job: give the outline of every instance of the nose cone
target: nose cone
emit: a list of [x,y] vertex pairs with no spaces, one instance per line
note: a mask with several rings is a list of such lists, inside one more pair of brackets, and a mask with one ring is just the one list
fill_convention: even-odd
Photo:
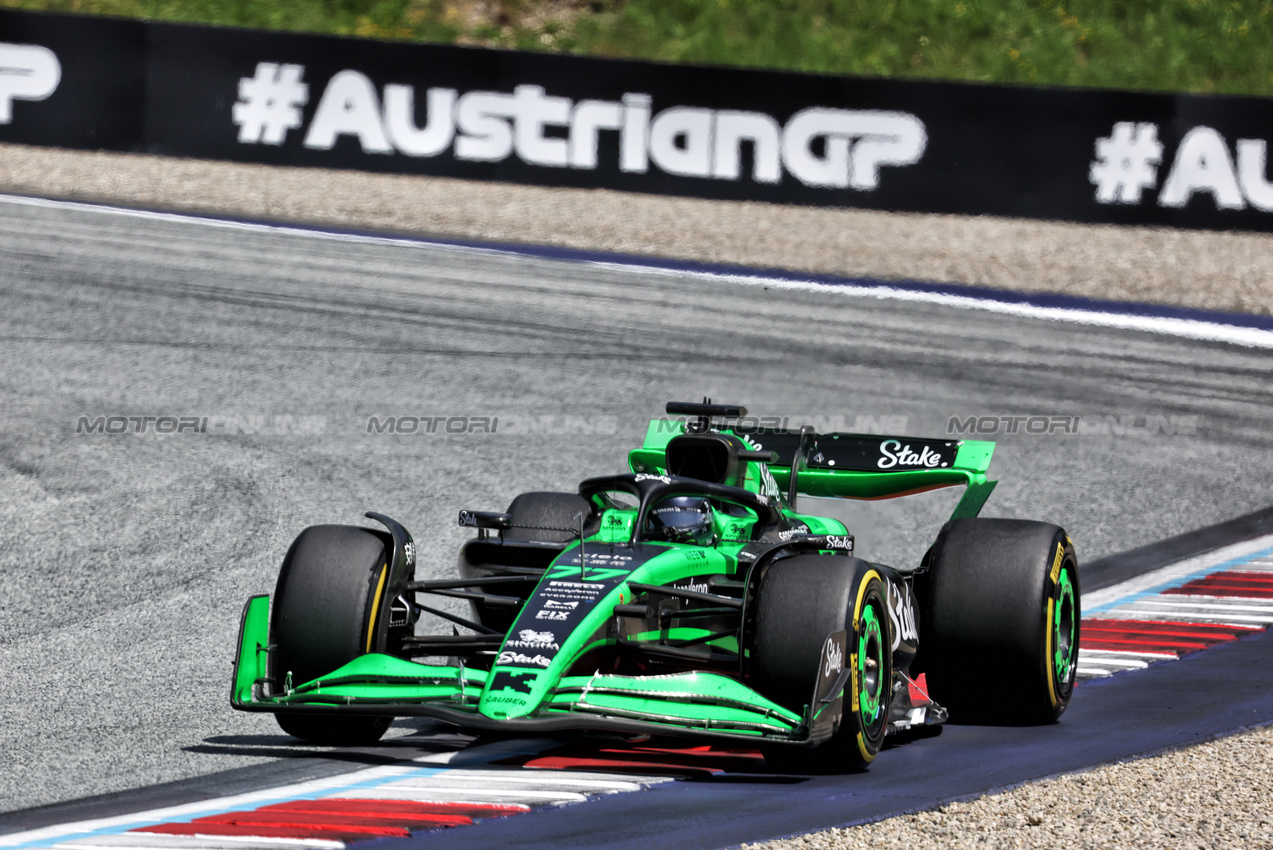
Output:
[[506,668],[498,667],[493,673],[486,689],[479,703],[479,712],[494,719],[508,719],[526,716],[532,712],[538,703],[534,696],[540,671],[532,669]]

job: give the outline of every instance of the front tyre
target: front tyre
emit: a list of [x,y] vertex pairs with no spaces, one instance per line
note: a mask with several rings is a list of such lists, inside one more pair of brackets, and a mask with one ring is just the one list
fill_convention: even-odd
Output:
[[[385,630],[376,628],[382,607],[393,549],[392,539],[383,532],[351,526],[327,525],[307,527],[295,540],[284,559],[276,587],[270,627],[270,642],[276,647],[271,656],[271,676],[280,690],[289,679],[294,687],[328,674],[363,654],[384,650]],[[315,712],[277,712],[275,717],[286,733],[320,745],[353,746],[375,743],[385,732],[394,718]]]
[[920,649],[931,697],[949,709],[951,721],[1019,725],[1055,723],[1067,707],[1073,692],[1078,655],[1081,616],[1078,567],[1073,545],[1063,529],[1043,522],[977,518],[951,521],[942,530],[933,549],[924,583]]
[[750,682],[759,693],[794,711],[803,712],[812,699],[823,649],[829,633],[847,631],[850,676],[845,688],[842,721],[831,739],[811,750],[774,744],[762,747],[766,760],[777,770],[796,772],[831,773],[861,772],[867,768],[881,748],[886,732],[892,681],[892,655],[883,576],[876,567],[854,557],[801,555],[775,562],[761,580],[758,589]]

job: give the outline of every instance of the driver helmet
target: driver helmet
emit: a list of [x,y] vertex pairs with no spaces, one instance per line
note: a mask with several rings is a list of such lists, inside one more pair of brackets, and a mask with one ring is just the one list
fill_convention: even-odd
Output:
[[675,496],[662,501],[650,512],[646,529],[648,539],[702,545],[710,545],[715,539],[712,510],[706,498],[690,496]]

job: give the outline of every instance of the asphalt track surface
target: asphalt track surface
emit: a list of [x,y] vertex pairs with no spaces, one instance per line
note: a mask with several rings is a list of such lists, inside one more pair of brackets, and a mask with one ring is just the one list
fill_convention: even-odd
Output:
[[785,777],[732,775],[701,782],[681,782],[552,812],[533,812],[526,817],[487,823],[471,832],[451,830],[396,842],[397,850],[457,848],[491,850],[514,846],[534,850],[570,847],[616,850],[642,850],[649,847],[653,823],[661,850],[711,850],[759,840],[826,829],[932,807],[935,802],[979,796],[989,790],[1200,741],[1245,727],[1273,723],[1273,634],[1264,634],[1125,676],[1082,684],[1062,722],[1052,727],[1007,728],[947,725],[938,738],[911,742],[882,752],[866,774],[832,777]]
[[[273,587],[278,561],[299,529],[316,522],[357,522],[371,508],[407,523],[421,545],[423,576],[449,576],[462,534],[453,521],[459,507],[501,509],[520,490],[569,489],[582,477],[616,471],[665,401],[710,396],[774,415],[904,418],[908,433],[944,435],[951,415],[1200,416],[1196,434],[1002,435],[992,470],[1002,481],[985,514],[1054,520],[1069,529],[1085,561],[1139,546],[1267,506],[1273,472],[1269,354],[1261,349],[923,304],[749,286],[680,275],[424,246],[363,244],[0,202],[0,656],[4,767],[0,777],[0,809],[13,810],[265,763],[281,755],[317,756],[279,733],[269,717],[236,714],[227,707],[229,664],[242,600]],[[897,563],[921,553],[949,501],[938,493],[912,508],[888,503],[844,510],[867,557]],[[508,425],[493,434],[368,435],[367,416],[497,416]],[[214,422],[208,434],[76,434],[80,416],[207,416]],[[869,776],[899,776],[922,743],[886,753]],[[952,726],[942,744],[990,732]],[[1087,709],[1078,701],[1062,730],[1077,729]]]

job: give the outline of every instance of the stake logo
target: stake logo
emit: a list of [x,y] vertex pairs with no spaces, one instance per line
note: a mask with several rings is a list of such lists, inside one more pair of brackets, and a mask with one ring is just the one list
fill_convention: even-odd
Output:
[[839,674],[843,669],[843,651],[835,636],[827,638],[824,649],[824,663],[823,674],[824,678]]
[[884,440],[880,445],[881,458],[877,462],[877,467],[881,469],[888,469],[896,467],[915,467],[934,468],[940,466],[945,467],[949,464],[943,460],[941,455],[927,446],[922,446],[920,452],[913,451],[908,443],[904,447],[898,439]]
[[537,654],[533,656],[529,656],[522,653],[509,651],[502,651],[497,658],[497,664],[509,666],[532,666],[547,667],[551,664],[551,660],[541,654]]
[[914,602],[908,585],[890,583],[889,604],[888,612],[892,627],[893,639],[891,650],[897,650],[903,639],[912,645],[919,639]]
[[[311,150],[331,150],[343,136],[356,139],[363,153],[428,158],[450,153],[457,161],[500,162],[514,157],[528,164],[548,168],[594,170],[599,167],[602,133],[617,134],[619,171],[643,174],[654,168],[671,175],[703,179],[779,184],[786,173],[808,187],[872,191],[878,188],[881,168],[910,166],[920,161],[927,144],[926,126],[915,116],[905,112],[814,107],[797,112],[783,124],[766,113],[675,105],[656,111],[650,93],[627,92],[615,100],[575,100],[550,94],[541,85],[517,84],[512,92],[472,91],[433,87],[420,92],[413,86],[393,82],[380,89],[359,70],[345,69],[328,79],[301,143]],[[302,130],[302,109],[309,101],[309,86],[302,82],[304,66],[261,62],[252,77],[241,78],[232,116],[240,143],[280,145],[291,130]],[[418,104],[424,105],[425,123],[418,124]],[[743,175],[747,151],[751,161],[750,175]]]
[[10,124],[12,119],[13,100],[40,101],[52,96],[61,81],[61,65],[55,53],[44,46],[0,43],[0,124]]

